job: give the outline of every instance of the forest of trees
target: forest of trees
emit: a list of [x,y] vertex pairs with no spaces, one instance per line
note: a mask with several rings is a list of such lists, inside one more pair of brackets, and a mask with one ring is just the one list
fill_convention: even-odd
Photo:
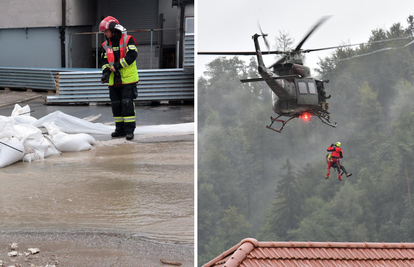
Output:
[[[263,83],[242,84],[238,79],[257,76],[257,63],[253,57],[249,65],[237,57],[228,58],[220,57],[209,63],[203,76],[198,79],[198,265],[204,264],[248,237],[264,241],[399,242],[414,242],[413,201],[410,192],[414,192],[414,174],[410,168],[414,158],[414,44],[402,47],[413,40],[414,18],[410,15],[404,24],[396,23],[389,29],[374,29],[365,46],[339,48],[328,57],[320,61],[317,77],[331,80],[326,86],[327,93],[333,95],[329,102],[332,121],[338,121],[338,126],[333,128],[323,124],[315,117],[309,122],[291,120],[280,134],[265,128],[273,114],[271,104],[270,89]],[[329,144],[341,141],[345,156],[342,162],[353,175],[339,182],[334,172],[325,180],[327,166],[325,158]],[[394,49],[357,57],[385,47],[393,47]],[[410,38],[378,43],[373,41],[400,37]]]

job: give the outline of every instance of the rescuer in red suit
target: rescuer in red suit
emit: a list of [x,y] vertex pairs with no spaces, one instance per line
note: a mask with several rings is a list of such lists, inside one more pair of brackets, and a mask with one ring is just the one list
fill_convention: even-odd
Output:
[[340,165],[340,163],[339,159],[344,157],[343,156],[343,152],[341,148],[340,149],[341,144],[342,143],[338,142],[335,144],[331,144],[330,148],[329,146],[327,150],[327,151],[332,153],[331,154],[329,158],[328,156],[328,161],[327,174],[325,178],[326,179],[328,179],[330,174],[330,168],[333,167],[337,169],[338,173],[338,178],[341,182],[342,181],[341,172],[341,168],[343,171],[343,173],[345,173],[347,177],[353,174],[347,173],[344,167]]

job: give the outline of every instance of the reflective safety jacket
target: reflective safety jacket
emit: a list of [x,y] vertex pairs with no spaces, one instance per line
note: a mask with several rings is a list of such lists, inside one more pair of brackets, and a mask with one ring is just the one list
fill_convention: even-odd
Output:
[[[102,43],[103,51],[103,59],[107,60],[106,64],[103,64],[102,67],[103,72],[107,71],[113,66],[118,70],[121,76],[122,84],[129,84],[138,82],[139,78],[136,65],[136,59],[137,53],[134,53],[134,57],[126,57],[129,51],[133,51],[137,52],[137,49],[135,39],[131,36],[123,34],[119,40],[119,47],[113,47],[111,39],[108,40]],[[110,72],[109,80],[108,85],[110,86],[114,85],[114,72]],[[119,61],[116,60],[115,53],[113,52],[119,51]]]
[[343,152],[341,148],[339,147],[333,146],[335,147],[330,146],[327,150],[328,152],[332,152],[331,157],[335,159],[338,159],[343,157]]

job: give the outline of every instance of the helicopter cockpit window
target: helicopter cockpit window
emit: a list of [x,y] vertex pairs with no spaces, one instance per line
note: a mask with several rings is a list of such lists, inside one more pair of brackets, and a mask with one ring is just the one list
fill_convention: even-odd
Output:
[[316,88],[314,83],[312,82],[308,82],[309,93],[312,94],[316,94]]
[[306,82],[298,82],[299,92],[301,94],[308,94],[308,91]]

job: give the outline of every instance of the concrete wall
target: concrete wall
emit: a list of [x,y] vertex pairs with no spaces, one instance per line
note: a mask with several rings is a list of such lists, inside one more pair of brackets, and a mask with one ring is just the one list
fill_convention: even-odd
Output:
[[172,4],[170,0],[166,1],[167,0],[159,0],[159,12],[160,14],[164,14],[164,28],[176,28],[176,19],[178,14],[178,10],[176,6],[172,7]]
[[[0,66],[41,67],[49,68],[61,67],[61,42],[59,34],[59,30],[62,25],[62,0],[0,0],[0,47],[12,47],[20,53],[6,53],[0,54]],[[65,58],[66,67],[87,68],[96,67],[96,34],[79,35],[75,33],[97,32],[100,21],[108,14],[108,6],[109,0],[66,0]],[[179,8],[172,5],[172,0],[158,0],[158,15],[158,22],[160,13],[164,15],[164,28],[179,28],[179,22],[177,25],[177,18],[179,19]],[[152,57],[149,53],[150,49],[149,44],[143,44],[139,46],[139,68],[149,68],[152,61],[152,68],[158,68],[160,60],[160,48],[159,43],[154,43]],[[163,31],[163,45],[173,47],[177,44],[176,30]],[[103,34],[98,34],[98,57],[100,56],[101,44],[105,39]],[[194,15],[194,5],[186,5],[186,14]],[[117,0],[121,3],[134,3],[131,1]],[[154,24],[150,28],[158,28]],[[150,35],[149,31],[142,34]]]
[[[66,11],[67,9],[66,20],[67,26],[84,26],[89,25],[91,26],[95,24],[97,15],[96,0],[66,0]],[[58,3],[59,1],[54,0]],[[99,22],[98,25],[99,27]]]
[[[19,28],[58,27],[62,25],[62,0],[1,0],[0,11],[0,29]],[[96,0],[66,0],[66,11],[67,9],[66,20],[67,26],[93,25],[95,22],[96,11],[95,13]]]
[[[36,67],[59,68],[61,67],[60,36],[58,28],[52,27],[46,28],[0,29],[0,48],[8,47],[9,52],[5,53],[0,53],[0,66],[23,67]],[[8,38],[2,38],[6,36]]]
[[[164,29],[175,29],[177,28],[176,21],[178,14],[178,9],[176,6],[172,7],[172,5],[171,1],[161,0],[159,2],[159,14],[163,14],[164,18],[164,22],[163,25]],[[177,30],[164,30],[163,33],[163,44],[166,45],[176,45],[176,34]]]

